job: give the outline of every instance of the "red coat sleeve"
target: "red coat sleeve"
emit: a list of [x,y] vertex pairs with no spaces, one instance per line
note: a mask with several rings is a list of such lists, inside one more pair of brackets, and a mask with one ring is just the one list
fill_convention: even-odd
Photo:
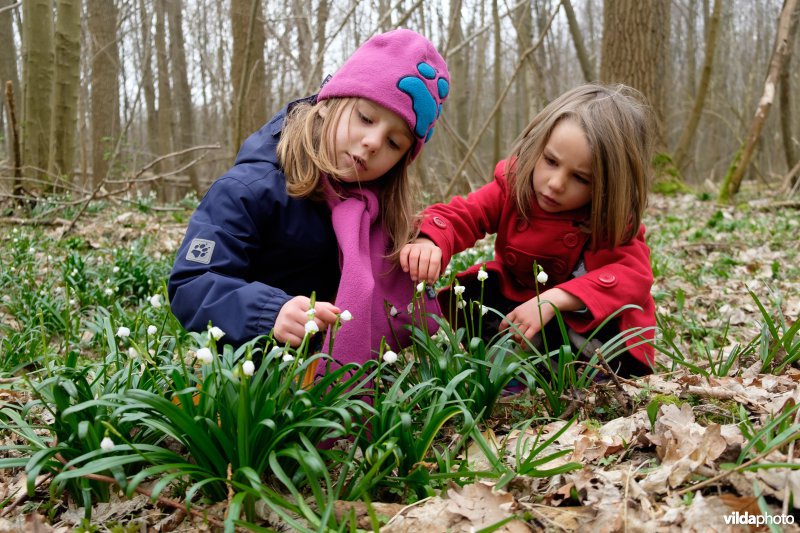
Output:
[[442,251],[442,269],[446,267],[453,255],[472,246],[487,234],[496,233],[503,210],[508,198],[505,174],[505,160],[497,164],[492,182],[471,193],[466,197],[455,197],[447,204],[435,204],[424,210],[420,230],[421,234],[431,239]]
[[570,325],[580,332],[595,328],[610,315],[626,304],[635,304],[647,311],[652,307],[650,291],[653,283],[653,275],[649,257],[650,251],[644,240],[645,228],[641,226],[638,233],[630,242],[612,249],[587,250],[584,255],[586,274],[563,283],[559,287],[583,301],[590,313],[570,313]]

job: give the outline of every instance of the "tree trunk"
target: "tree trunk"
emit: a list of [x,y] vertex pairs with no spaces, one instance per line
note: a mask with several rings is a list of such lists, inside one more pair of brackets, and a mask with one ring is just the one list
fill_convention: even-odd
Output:
[[32,167],[31,176],[43,180],[47,180],[46,170],[49,162],[49,141],[51,122],[51,101],[53,82],[53,17],[51,0],[28,0],[23,3],[23,57],[24,73],[22,125],[22,143],[23,165]]
[[[0,13],[0,86],[4,94],[6,82],[11,81],[13,94],[19,96],[19,80],[16,61],[17,57],[17,49],[13,36],[13,9],[7,9]],[[0,132],[5,132],[6,152],[11,157],[14,151],[13,144],[12,119],[4,113],[0,111]],[[0,0],[0,9],[12,6],[15,0]],[[7,106],[2,106],[4,110]]]
[[[160,156],[174,151],[175,130],[174,111],[172,97],[171,77],[169,71],[169,55],[167,49],[166,11],[165,0],[155,0],[155,10],[156,20],[155,31],[158,97],[157,117],[159,137],[159,145],[158,150]],[[157,166],[157,172],[164,173],[168,170],[169,161],[164,160]],[[164,197],[163,189],[160,197]]]
[[708,28],[702,74],[696,97],[686,125],[683,129],[674,153],[674,159],[676,167],[684,169],[686,161],[686,156],[694,138],[704,106],[710,83],[720,19],[722,0],[714,0],[713,10]]
[[142,87],[144,95],[146,116],[147,144],[150,157],[155,158],[159,152],[159,133],[155,85],[152,62],[153,54],[153,40],[151,34],[152,15],[145,5],[145,0],[139,0],[139,9],[141,17],[142,61]]
[[[194,145],[194,137],[195,123],[190,88],[188,80],[187,66],[182,24],[182,15],[183,5],[182,0],[168,0],[168,17],[170,30],[171,56],[174,61],[172,72],[173,87],[179,115],[179,130],[180,134],[177,149],[183,149],[188,148]],[[185,171],[189,177],[191,186],[195,193],[200,194],[201,188],[195,167],[188,167]],[[193,159],[193,154],[189,153],[184,156],[181,161],[182,165],[188,165]]]
[[664,132],[665,102],[665,90],[669,84],[667,80],[667,63],[670,11],[670,0],[604,0],[602,50],[600,79],[606,82],[627,84],[641,91],[652,105],[657,121],[656,141],[660,152],[666,146]]
[[797,7],[798,0],[786,0],[779,18],[776,39],[762,95],[751,123],[745,143],[737,153],[727,173],[718,197],[719,202],[728,203],[738,191],[742,180],[751,160],[765,122],[772,105],[775,94],[776,84],[788,53],[788,46],[790,39],[791,19]]
[[[493,24],[495,33],[494,38],[494,69],[493,76],[494,96],[495,100],[499,100],[502,90],[502,65],[501,42],[501,30],[498,6],[498,0],[492,0],[492,12]],[[498,109],[494,117],[494,128],[492,161],[497,163],[502,157],[502,109]]]
[[326,47],[326,27],[330,12],[328,0],[319,0],[319,4],[317,10],[315,43],[316,47],[315,54],[316,58],[313,70],[311,74],[311,86],[315,92],[323,80],[323,73],[322,75],[323,64],[322,57]]
[[790,78],[793,43],[797,38],[797,27],[800,20],[800,4],[795,9],[791,24],[789,41],[787,44],[787,52],[786,63],[779,78],[779,97],[781,132],[784,151],[788,169],[792,169],[797,163],[799,158],[795,140],[792,135],[792,125],[796,121],[792,104],[791,77]]
[[232,146],[235,151],[250,133],[262,126],[266,119],[266,99],[263,92],[266,82],[263,54],[265,43],[265,31],[261,8],[261,0],[231,0],[231,18],[233,30],[233,53],[231,63],[231,79],[233,87],[233,127]]
[[571,36],[575,47],[576,53],[585,82],[590,82],[597,79],[594,66],[590,59],[584,44],[582,33],[579,25],[572,5],[570,0],[562,0],[562,5],[564,9],[567,19]]
[[113,0],[88,0],[88,25],[91,36],[92,47],[91,54],[91,95],[90,106],[91,128],[92,174],[94,187],[99,184],[109,175],[109,156],[113,151],[120,129],[119,110],[119,86],[118,73],[120,68],[116,30],[117,24],[118,10]]
[[72,180],[74,169],[77,128],[77,108],[79,96],[80,55],[81,45],[81,4],[70,0],[57,0],[57,18],[55,36],[55,58],[56,64],[53,100],[53,116],[50,140],[50,158],[49,171],[64,178],[69,184]]

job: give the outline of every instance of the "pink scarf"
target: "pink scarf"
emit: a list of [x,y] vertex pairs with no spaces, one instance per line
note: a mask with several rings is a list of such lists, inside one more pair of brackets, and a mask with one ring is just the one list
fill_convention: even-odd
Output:
[[[343,198],[335,194],[328,194],[328,204],[331,210],[333,227],[340,247],[341,277],[335,303],[342,311],[349,310],[353,319],[344,323],[335,334],[332,357],[341,364],[355,362],[361,364],[379,355],[381,340],[385,338],[389,350],[397,351],[411,344],[411,333],[405,326],[412,323],[418,327],[426,327],[432,335],[439,327],[429,316],[423,325],[422,318],[426,313],[441,314],[437,300],[429,297],[424,289],[416,298],[412,313],[408,311],[417,286],[400,267],[385,257],[390,245],[390,239],[381,222],[379,200],[374,190],[364,187],[347,191],[347,196]],[[329,349],[330,331],[323,346],[323,352]]]

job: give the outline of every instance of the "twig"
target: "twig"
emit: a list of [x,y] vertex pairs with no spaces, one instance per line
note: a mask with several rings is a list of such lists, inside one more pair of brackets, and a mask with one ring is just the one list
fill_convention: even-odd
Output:
[[[6,507],[0,511],[0,516],[4,516],[9,514],[10,512],[28,499],[28,495],[27,491],[24,491],[19,495]],[[47,473],[37,477],[34,483],[34,489],[36,489],[44,483],[52,474]]]
[[[205,520],[218,527],[224,527],[224,522],[206,514],[203,509],[198,509],[195,507],[190,507],[175,500],[158,495],[155,499],[160,503],[166,506],[192,514],[199,518]],[[83,478],[103,482],[121,487],[116,479],[111,477],[97,474],[86,474],[81,476]],[[153,499],[152,492],[137,485],[134,490],[138,493],[146,496],[151,500]],[[54,455],[60,462],[66,466],[67,462],[59,452]],[[73,471],[76,467],[69,467]]]
[[628,410],[632,410],[632,400],[624,389],[618,377],[605,360],[599,348],[595,350],[595,354],[603,367],[606,374],[608,374],[618,389],[624,400],[624,402]]
[[676,493],[677,496],[681,496],[687,493],[717,482],[727,477],[733,473],[741,470],[759,461],[777,449],[791,441],[796,439],[796,435],[792,435],[753,458],[730,470],[725,471],[711,478],[681,490]]

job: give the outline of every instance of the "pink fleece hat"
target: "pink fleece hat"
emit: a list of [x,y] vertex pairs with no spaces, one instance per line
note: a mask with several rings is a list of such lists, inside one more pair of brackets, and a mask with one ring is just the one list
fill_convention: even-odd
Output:
[[323,86],[318,95],[318,101],[338,97],[359,97],[368,99],[396,113],[406,121],[416,140],[411,150],[411,160],[415,159],[433,133],[434,125],[442,110],[442,105],[449,92],[449,74],[444,60],[429,40],[414,31],[406,29],[398,29],[374,36],[362,45]]

